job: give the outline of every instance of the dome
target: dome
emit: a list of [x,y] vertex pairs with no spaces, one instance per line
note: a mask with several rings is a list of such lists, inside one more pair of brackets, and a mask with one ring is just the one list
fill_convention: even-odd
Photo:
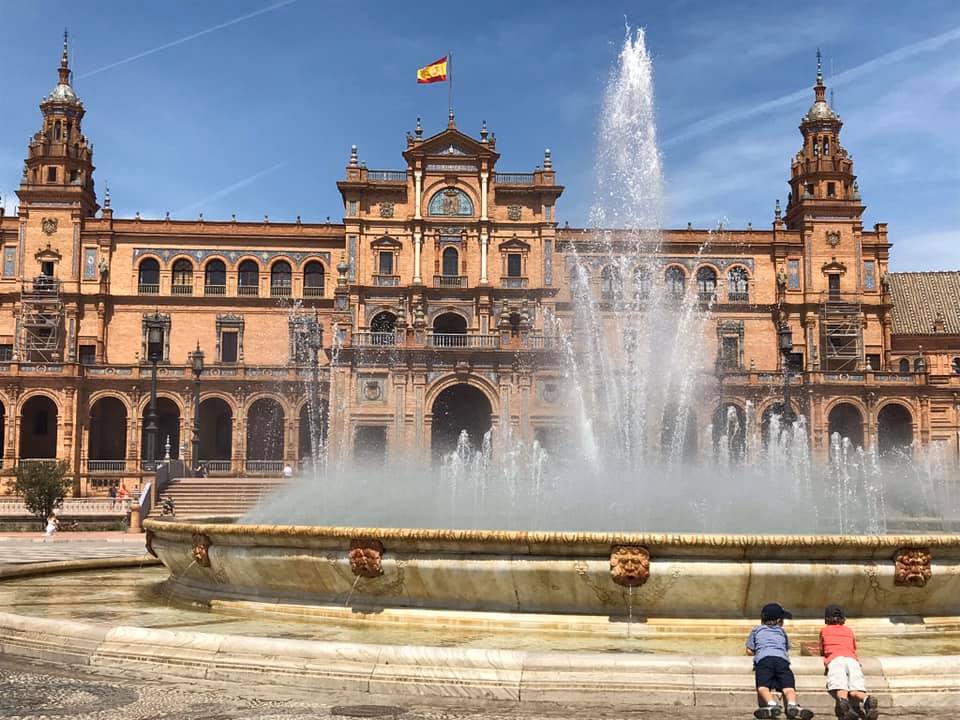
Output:
[[79,99],[72,87],[67,83],[59,83],[49,94],[44,100],[44,102],[55,102],[80,103]]
[[814,121],[828,119],[837,119],[837,115],[830,107],[826,101],[822,100],[816,100],[804,118],[809,121]]

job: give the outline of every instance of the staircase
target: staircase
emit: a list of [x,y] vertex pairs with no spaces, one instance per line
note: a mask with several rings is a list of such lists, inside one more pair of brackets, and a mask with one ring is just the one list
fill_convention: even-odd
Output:
[[[221,516],[240,516],[250,509],[260,497],[283,485],[285,481],[280,478],[221,478],[182,478],[173,480],[160,494],[161,497],[170,497],[175,501],[176,517]],[[161,504],[159,498],[150,516],[160,516]]]

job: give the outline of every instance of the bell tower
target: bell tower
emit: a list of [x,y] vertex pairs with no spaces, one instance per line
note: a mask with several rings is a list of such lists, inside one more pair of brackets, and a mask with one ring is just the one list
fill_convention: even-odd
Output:
[[803,138],[803,146],[794,158],[791,168],[790,191],[785,218],[787,229],[801,229],[806,221],[821,216],[859,220],[864,210],[853,168],[853,161],[840,143],[840,130],[843,123],[826,99],[823,79],[821,57],[818,49],[816,83],[813,88],[815,93],[814,103],[802,119],[799,128]]
[[58,83],[40,104],[43,120],[42,128],[31,139],[18,193],[22,208],[53,203],[60,207],[70,206],[79,210],[82,217],[92,217],[98,209],[94,190],[92,154],[92,147],[82,133],[81,122],[85,112],[83,105],[71,85],[72,74],[69,67],[68,35],[65,30],[63,49],[58,74]]

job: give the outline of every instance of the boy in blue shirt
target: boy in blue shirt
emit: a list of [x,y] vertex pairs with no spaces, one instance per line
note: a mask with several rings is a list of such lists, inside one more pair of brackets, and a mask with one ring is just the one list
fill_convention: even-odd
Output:
[[789,650],[789,639],[783,627],[783,619],[792,619],[792,614],[776,603],[769,603],[761,609],[761,625],[756,626],[749,635],[746,642],[746,652],[753,657],[759,708],[753,713],[756,718],[778,718],[782,710],[773,695],[773,691],[781,691],[786,701],[786,717],[792,719],[809,720],[815,715],[812,711],[800,707],[797,701],[794,676],[790,667]]

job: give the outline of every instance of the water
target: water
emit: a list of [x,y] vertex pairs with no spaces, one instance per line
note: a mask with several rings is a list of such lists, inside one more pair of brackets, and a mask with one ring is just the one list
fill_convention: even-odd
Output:
[[[536,441],[525,441],[506,432],[485,437],[480,448],[471,447],[465,432],[457,448],[434,469],[414,460],[392,462],[389,471],[346,463],[347,447],[332,450],[314,440],[314,474],[257,506],[244,521],[367,526],[560,530],[783,533],[872,533],[944,529],[944,523],[960,520],[960,504],[945,449],[936,446],[890,461],[855,447],[846,438],[832,437],[829,464],[812,462],[805,418],[786,423],[776,415],[760,418],[751,405],[719,412],[701,438],[696,419],[709,411],[702,398],[716,395],[715,352],[708,339],[715,330],[711,302],[702,302],[692,263],[686,263],[684,282],[655,282],[672,272],[660,253],[664,197],[661,161],[656,141],[652,64],[641,31],[628,34],[607,85],[598,138],[597,176],[590,255],[567,255],[574,312],[570,318],[545,317],[545,333],[562,338],[564,404],[572,417],[567,431],[552,438],[550,454]],[[331,367],[331,418],[346,419],[345,396],[335,360]],[[710,251],[710,236],[697,254]],[[770,395],[779,396],[783,389],[771,386]],[[602,294],[591,288],[599,277]]]

